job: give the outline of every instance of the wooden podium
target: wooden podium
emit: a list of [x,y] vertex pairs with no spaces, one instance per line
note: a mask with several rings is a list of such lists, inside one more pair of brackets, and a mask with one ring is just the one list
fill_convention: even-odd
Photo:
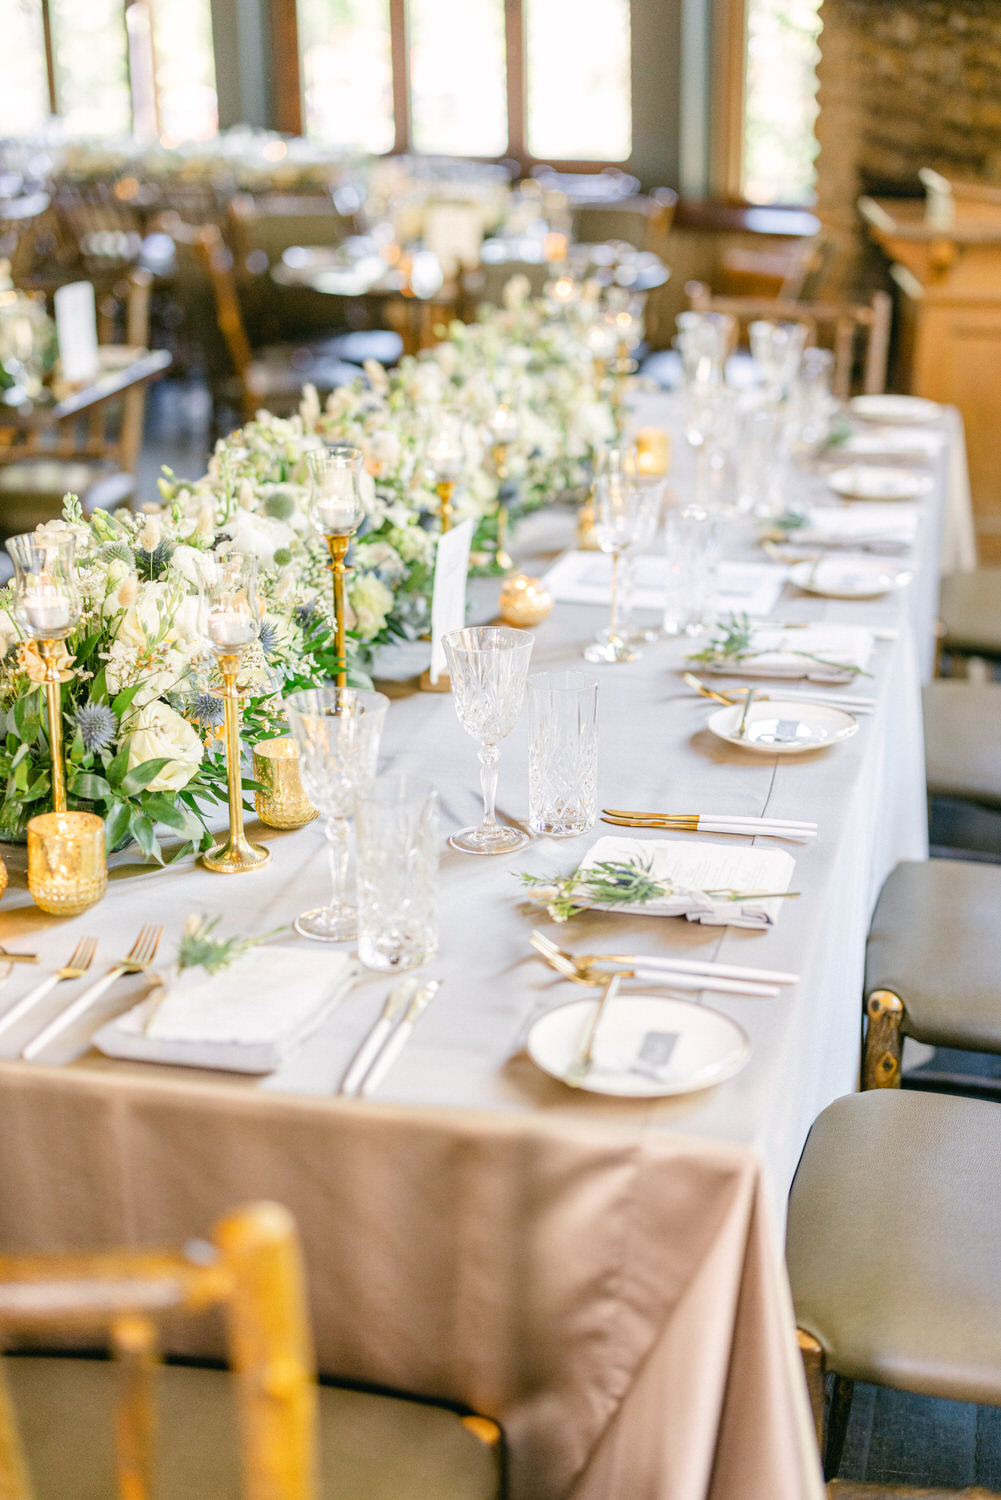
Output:
[[964,419],[981,560],[1001,562],[1001,294],[1001,192],[997,188],[953,185],[928,172],[929,200],[859,199],[859,207],[870,233],[891,260],[891,273],[899,289],[902,372],[910,393],[959,407]]

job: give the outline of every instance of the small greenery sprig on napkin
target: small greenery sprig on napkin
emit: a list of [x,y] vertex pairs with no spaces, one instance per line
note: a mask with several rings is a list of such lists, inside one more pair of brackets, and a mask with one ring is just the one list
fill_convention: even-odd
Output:
[[278,928],[258,936],[236,936],[221,938],[212,935],[220,917],[210,918],[205,914],[192,914],[186,921],[177,949],[176,968],[178,974],[188,969],[202,967],[212,976],[226,968],[248,952],[286,929]]
[[[579,866],[564,876],[549,877],[520,872],[516,875],[528,889],[529,899],[544,904],[550,917],[556,922],[564,922],[593,906],[642,905],[674,894],[680,889],[667,880],[656,880],[651,876],[651,861],[601,861],[589,866]],[[714,900],[736,902],[748,899],[770,899],[774,897],[796,897],[798,892],[739,891],[733,888],[716,888],[698,893]]]
[[[737,665],[776,650],[771,646],[767,651],[754,645],[754,627],[747,613],[730,612],[720,618],[705,647],[700,652],[687,654],[687,661],[706,666]],[[784,646],[783,651],[790,655],[800,657],[852,677],[872,675],[856,664],[836,661],[817,653]]]

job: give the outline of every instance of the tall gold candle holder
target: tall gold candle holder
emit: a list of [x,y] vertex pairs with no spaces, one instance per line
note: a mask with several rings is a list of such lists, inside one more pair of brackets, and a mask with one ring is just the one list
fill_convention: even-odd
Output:
[[309,514],[315,530],[325,538],[329,552],[333,591],[334,646],[337,663],[334,678],[337,686],[344,687],[347,683],[346,637],[346,581],[351,569],[346,560],[351,540],[365,515],[361,486],[364,457],[362,450],[348,445],[332,444],[310,451],[306,457],[310,478]]
[[263,792],[255,792],[255,809],[261,821],[268,826],[285,830],[291,830],[303,827],[319,815],[309,801],[302,786],[299,769],[299,753],[294,739],[290,736],[280,738],[258,742],[253,751],[254,779],[267,789]]
[[61,696],[62,684],[74,675],[67,669],[69,658],[64,642],[80,617],[80,603],[75,581],[74,558],[77,537],[70,531],[54,534],[35,532],[9,538],[6,544],[15,566],[15,616],[30,644],[25,649],[24,664],[31,678],[45,689],[50,751],[53,812],[64,813],[67,809],[63,744]]
[[28,886],[35,904],[42,910],[54,916],[71,917],[80,914],[101,900],[107,888],[104,827],[103,819],[94,814],[76,811],[41,814],[30,819],[27,825],[28,860]]
[[453,523],[452,504],[456,483],[462,471],[464,453],[461,424],[454,414],[446,413],[439,417],[437,426],[427,447],[427,458],[434,480],[439,503],[439,516],[442,533],[449,531]]
[[[519,424],[516,415],[505,402],[500,402],[489,423],[491,439],[491,458],[500,489],[508,477],[509,449],[519,436]],[[496,542],[495,563],[505,573],[509,573],[515,564],[507,549],[507,541],[509,518],[506,506],[498,493],[496,512],[497,538]]]
[[253,557],[232,553],[225,556],[203,555],[199,563],[199,626],[203,638],[216,657],[223,684],[229,815],[229,830],[226,839],[202,855],[204,867],[218,873],[238,873],[263,867],[272,859],[269,848],[249,842],[244,832],[241,770],[239,673],[245,653],[260,633],[260,618],[256,595],[257,563]]

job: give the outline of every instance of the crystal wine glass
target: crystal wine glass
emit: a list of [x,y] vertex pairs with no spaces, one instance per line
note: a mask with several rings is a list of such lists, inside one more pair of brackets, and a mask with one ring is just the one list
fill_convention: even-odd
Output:
[[586,660],[597,663],[632,661],[638,654],[619,631],[620,567],[623,554],[637,544],[648,534],[650,517],[659,504],[659,489],[640,483],[634,475],[626,472],[600,474],[594,482],[595,535],[600,551],[611,554],[612,561],[610,622],[607,630],[583,652]]
[[307,796],[321,816],[328,845],[332,892],[330,904],[304,912],[294,922],[295,930],[307,937],[336,943],[356,936],[356,908],[347,898],[348,822],[359,794],[368,790],[374,781],[381,733],[389,701],[383,694],[341,687],[299,691],[284,701],[284,708],[299,751],[300,778]]
[[522,848],[529,842],[529,836],[519,829],[498,824],[495,813],[497,781],[498,743],[510,733],[521,711],[534,638],[525,631],[503,627],[470,627],[445,635],[443,640],[458,718],[464,729],[480,744],[481,782],[485,811],[480,826],[462,829],[449,837],[453,848],[476,854],[503,854]]

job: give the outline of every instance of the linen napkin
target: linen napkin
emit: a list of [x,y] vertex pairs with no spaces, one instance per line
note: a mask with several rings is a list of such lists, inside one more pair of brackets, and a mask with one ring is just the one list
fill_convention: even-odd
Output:
[[[716,572],[716,597],[720,609],[767,615],[774,607],[787,577],[787,569],[774,563],[726,561],[719,562]],[[610,603],[612,562],[609,555],[588,551],[572,550],[561,556],[545,576],[545,584],[557,602],[592,604],[608,607]],[[666,555],[661,554],[641,554],[630,559],[634,577],[630,602],[635,608],[663,611],[668,583]]]
[[264,946],[251,950],[215,976],[200,967],[160,976],[163,980],[142,1002],[100,1029],[93,1040],[104,1054],[120,1058],[261,1074],[274,1071],[291,1049],[309,1035],[347,992],[360,970],[357,962],[345,954],[286,946]]
[[627,863],[644,862],[654,880],[668,880],[676,887],[672,895],[642,904],[604,907],[600,910],[646,915],[679,916],[708,925],[726,925],[761,930],[773,926],[784,903],[781,898],[752,898],[739,902],[708,896],[707,890],[730,888],[743,891],[788,891],[795,868],[795,859],[785,851],[668,840],[649,840],[604,836],[592,846],[582,863],[584,869],[602,862]]
[[738,662],[728,661],[700,665],[700,669],[719,675],[752,676],[787,679],[806,678],[816,682],[841,683],[853,681],[858,671],[864,671],[871,657],[874,645],[874,632],[864,627],[813,621],[799,629],[764,623],[753,627],[752,645],[755,655]]
[[907,552],[913,547],[917,535],[918,511],[908,503],[883,503],[876,502],[857,507],[814,507],[806,526],[790,534],[788,540],[791,545],[829,549],[862,550],[891,555]]
[[828,451],[834,456],[845,453],[855,456],[892,458],[898,461],[931,462],[941,450],[947,439],[946,432],[921,428],[888,426],[866,431],[853,432],[843,442]]

